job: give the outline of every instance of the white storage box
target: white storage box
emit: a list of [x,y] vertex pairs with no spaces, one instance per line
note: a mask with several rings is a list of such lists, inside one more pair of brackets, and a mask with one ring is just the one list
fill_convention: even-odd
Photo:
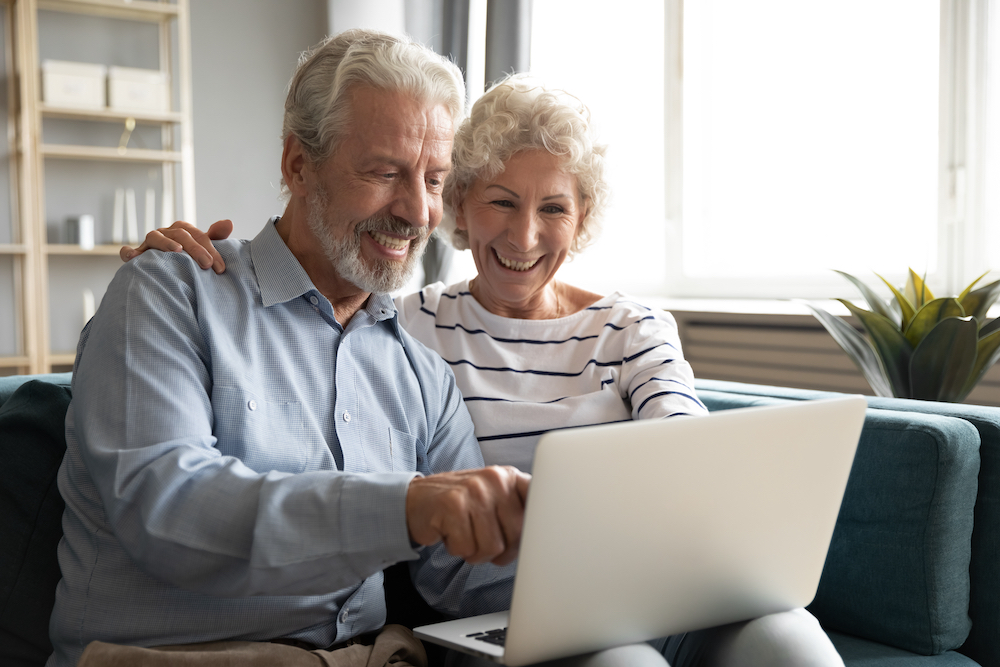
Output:
[[122,111],[138,111],[161,112],[169,111],[168,100],[168,91],[169,79],[165,71],[111,66],[108,73],[108,104],[110,108]]
[[42,64],[43,99],[45,103],[53,106],[92,109],[103,109],[105,105],[105,94],[107,69],[104,65],[52,60],[45,60]]

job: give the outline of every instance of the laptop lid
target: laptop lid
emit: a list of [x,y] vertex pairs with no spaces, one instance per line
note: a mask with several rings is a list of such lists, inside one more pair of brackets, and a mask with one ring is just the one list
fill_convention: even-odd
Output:
[[[762,616],[807,605],[815,595],[864,419],[866,403],[861,396],[717,412],[705,417],[639,421],[546,433],[536,451],[504,648],[484,649],[466,636],[476,631],[469,619],[416,629],[417,636],[518,666]],[[488,620],[494,624],[504,621],[502,613]]]

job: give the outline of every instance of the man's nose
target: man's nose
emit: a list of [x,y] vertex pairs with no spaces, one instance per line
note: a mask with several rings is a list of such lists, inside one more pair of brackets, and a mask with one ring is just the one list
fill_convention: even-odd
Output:
[[392,207],[390,211],[393,215],[408,222],[411,226],[419,228],[427,226],[434,222],[434,202],[433,195],[427,191],[424,180],[408,179],[398,190]]

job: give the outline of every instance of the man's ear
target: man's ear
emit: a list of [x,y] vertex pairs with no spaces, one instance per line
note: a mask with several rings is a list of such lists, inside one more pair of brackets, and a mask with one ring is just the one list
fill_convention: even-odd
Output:
[[307,171],[311,171],[311,164],[307,158],[300,142],[296,136],[290,134],[284,142],[281,164],[282,177],[290,192],[294,195],[304,197],[307,193]]

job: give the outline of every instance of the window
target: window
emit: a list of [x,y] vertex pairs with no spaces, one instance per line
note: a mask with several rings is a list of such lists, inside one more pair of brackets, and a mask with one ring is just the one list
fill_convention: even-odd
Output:
[[983,178],[984,188],[984,225],[987,231],[988,265],[993,268],[1000,268],[1000,3],[994,1],[990,7],[991,11],[984,21],[988,31],[987,46],[987,56],[984,113],[984,117],[993,121],[985,128]]
[[616,288],[647,296],[818,297],[844,295],[849,286],[829,269],[842,269],[873,280],[872,270],[900,282],[907,265],[927,274],[930,285],[956,291],[986,268],[1000,269],[1000,169],[999,126],[987,127],[989,104],[1000,118],[1000,46],[997,3],[986,0],[844,0],[804,3],[797,0],[697,0],[648,0],[610,5],[600,0],[535,0],[532,28],[532,71],[578,95],[589,105],[607,144],[613,199],[600,241],[562,269],[562,278],[604,293]]

